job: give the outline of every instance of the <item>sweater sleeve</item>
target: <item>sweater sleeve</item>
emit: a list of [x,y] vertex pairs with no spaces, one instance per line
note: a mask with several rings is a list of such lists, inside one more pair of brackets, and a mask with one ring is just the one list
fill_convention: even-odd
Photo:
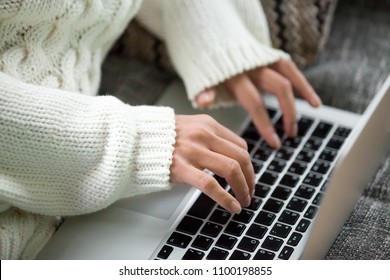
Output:
[[92,212],[102,209],[119,199],[131,196],[169,188],[169,172],[175,138],[175,122],[173,109],[164,107],[132,106],[123,103],[111,96],[103,96],[93,97],[71,92],[29,85],[0,72],[0,210],[6,210],[10,205],[35,213],[50,215],[72,215]]
[[[270,40],[267,22],[259,0],[216,0],[210,1],[206,0],[188,1],[173,0],[167,1],[145,0],[137,17],[140,22],[147,28],[165,41],[176,70],[184,81],[189,99],[196,106],[194,100],[197,94],[206,88],[214,86],[233,76],[255,68],[271,64],[283,58],[290,58],[287,54],[270,46]],[[219,92],[216,102],[220,104],[231,103],[232,98],[227,92]]]

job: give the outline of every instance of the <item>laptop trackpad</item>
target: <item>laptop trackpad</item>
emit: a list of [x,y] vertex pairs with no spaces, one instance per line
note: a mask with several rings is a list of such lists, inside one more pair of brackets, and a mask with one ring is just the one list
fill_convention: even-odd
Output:
[[184,185],[173,185],[172,189],[167,191],[155,192],[148,194],[144,195],[140,195],[126,199],[121,200],[115,203],[113,206],[126,209],[165,220],[169,219],[191,189],[191,187]]

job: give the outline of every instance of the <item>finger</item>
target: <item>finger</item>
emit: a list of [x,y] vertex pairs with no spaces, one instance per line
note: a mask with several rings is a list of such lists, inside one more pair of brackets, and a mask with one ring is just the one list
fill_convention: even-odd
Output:
[[297,133],[296,112],[295,104],[295,100],[292,87],[290,82],[284,77],[275,71],[269,68],[265,67],[254,70],[249,73],[252,80],[258,87],[268,92],[273,94],[277,97],[281,110],[283,114],[283,120],[284,130],[287,135],[291,137],[295,137]]
[[[250,191],[253,192],[253,186],[249,187],[247,182],[252,174],[253,179],[250,183],[254,185],[254,174],[249,155],[247,151],[231,142],[216,135],[212,129],[194,129],[200,131],[191,133],[191,137],[180,137],[176,140],[171,169],[171,177],[173,181],[180,182],[186,182],[188,176],[194,176],[183,172],[182,167],[188,165],[200,170],[207,169],[226,179],[230,185],[234,190],[239,202],[244,206],[248,206],[250,202]],[[220,152],[212,151],[212,147]],[[198,115],[198,119],[203,117]],[[216,146],[222,146],[217,149]]]
[[302,73],[298,68],[294,62],[290,60],[283,59],[269,66],[272,69],[276,71],[288,79],[291,83],[293,87],[298,93],[301,97],[308,101],[311,106],[316,107],[321,106],[322,102],[318,95]]
[[222,188],[214,178],[204,172],[199,170],[189,165],[183,168],[183,172],[190,174],[190,176],[186,176],[187,180],[184,182],[197,188],[212,199],[223,208],[232,213],[240,213],[241,209],[240,203],[235,198]]
[[251,197],[247,183],[244,175],[240,165],[236,160],[227,157],[221,154],[217,153],[208,150],[204,150],[199,153],[198,159],[195,166],[203,166],[200,169],[206,168],[219,176],[225,178],[228,183],[233,190],[236,197],[240,204],[245,207],[249,206]]
[[210,106],[214,101],[216,96],[216,92],[214,88],[209,88],[211,89],[206,89],[200,93],[196,96],[195,100],[199,108],[206,108]]
[[246,150],[247,150],[247,144],[244,139],[240,137],[235,133],[229,129],[219,123],[214,119],[210,116],[205,114],[206,115],[201,115],[197,116],[202,119],[203,122],[209,123],[212,127],[216,135],[233,143]]
[[278,148],[281,146],[281,142],[275,131],[266,109],[262,98],[250,79],[245,75],[239,75],[226,81],[224,84],[226,86],[227,90],[231,92],[246,111],[247,111],[256,127],[265,140],[271,147]]
[[[255,176],[253,167],[250,156],[247,150],[234,144],[231,142],[224,139],[218,139],[218,141],[211,141],[210,145],[210,149],[215,152],[223,155],[238,162],[240,166],[245,178],[246,184],[248,186],[249,194],[252,198],[253,195],[255,182]],[[236,188],[240,188],[242,184],[240,183],[236,185],[230,185],[236,194]],[[247,196],[247,192],[241,196],[245,197]],[[221,173],[225,172],[227,169],[221,171]],[[217,175],[224,176],[219,174]]]

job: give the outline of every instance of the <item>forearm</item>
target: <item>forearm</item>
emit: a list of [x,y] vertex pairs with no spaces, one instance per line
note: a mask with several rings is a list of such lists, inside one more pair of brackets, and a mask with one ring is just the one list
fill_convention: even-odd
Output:
[[92,212],[104,208],[118,199],[169,187],[169,171],[175,138],[173,110],[167,108],[145,107],[133,107],[122,103],[118,100],[110,96],[93,97],[83,96],[77,93],[49,89],[26,84],[0,73],[1,78],[0,101],[0,174],[0,201],[28,211],[49,215],[71,215]]

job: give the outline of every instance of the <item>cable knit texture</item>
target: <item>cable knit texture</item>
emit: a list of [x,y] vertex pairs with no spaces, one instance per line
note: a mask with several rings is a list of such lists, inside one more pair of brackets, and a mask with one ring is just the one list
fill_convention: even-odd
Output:
[[[88,213],[100,210],[122,198],[170,188],[169,173],[175,139],[175,121],[173,109],[164,107],[130,106],[111,96],[96,96],[99,85],[101,64],[109,49],[124,30],[131,18],[138,12],[142,1],[120,0],[27,1],[17,0],[0,0],[0,255],[1,259],[34,258],[55,230],[58,217]],[[184,78],[191,101],[198,91],[218,83],[245,70],[271,63],[287,55],[269,47],[269,36],[261,8],[256,1],[171,1],[148,1],[140,16],[147,15],[143,22],[159,28],[159,35],[166,41],[178,73]],[[148,7],[155,7],[148,12]]]

